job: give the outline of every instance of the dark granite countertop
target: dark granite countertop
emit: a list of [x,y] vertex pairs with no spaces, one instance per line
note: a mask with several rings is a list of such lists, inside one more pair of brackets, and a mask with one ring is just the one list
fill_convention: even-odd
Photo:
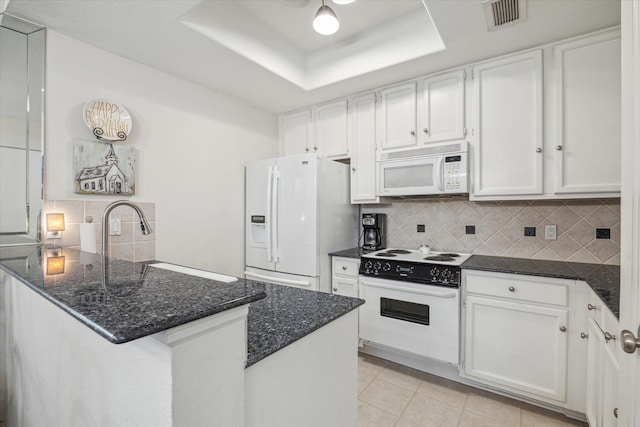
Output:
[[462,269],[478,270],[568,279],[585,281],[603,301],[617,318],[619,315],[620,291],[620,267],[616,265],[609,265],[582,263],[515,258],[474,255],[462,265]]
[[109,258],[109,282],[103,287],[101,256],[66,248],[62,250],[65,260],[64,272],[59,274],[46,274],[47,248],[31,246],[10,247],[0,247],[0,269],[4,270],[110,341],[116,343],[122,343],[161,331],[244,304],[249,303],[248,326],[248,356],[246,366],[250,366],[360,306],[364,300],[242,279],[230,284],[146,266],[150,263],[135,263]]
[[247,367],[252,365],[269,355],[303,337],[358,307],[363,304],[365,300],[273,284],[263,283],[267,297],[261,300],[251,303],[249,307],[248,324],[248,352]]
[[[266,296],[264,284],[239,282],[227,283],[151,267],[144,263],[136,263],[110,258],[103,260],[102,256],[79,251],[74,249],[17,246],[0,248],[0,268],[12,275],[72,316],[111,342],[119,344],[152,334],[261,299]],[[47,270],[47,262],[56,250],[64,257],[64,271],[57,274]],[[103,280],[103,264],[108,265],[106,280]]]
[[372,252],[370,251],[366,251],[359,247],[355,247],[357,248],[353,248],[339,251],[332,252],[327,255],[332,256],[350,258],[355,258],[359,259],[363,254],[363,253]]

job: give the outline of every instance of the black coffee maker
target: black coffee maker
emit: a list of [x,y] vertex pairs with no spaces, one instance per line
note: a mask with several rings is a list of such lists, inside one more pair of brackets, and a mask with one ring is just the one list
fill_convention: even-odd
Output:
[[386,247],[385,222],[386,215],[377,213],[366,213],[362,215],[363,240],[362,249],[367,250],[378,250]]

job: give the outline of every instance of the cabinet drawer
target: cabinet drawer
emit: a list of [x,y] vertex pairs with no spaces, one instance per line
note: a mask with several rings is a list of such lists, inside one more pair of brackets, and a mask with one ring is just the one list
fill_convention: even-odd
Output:
[[358,275],[359,265],[360,261],[358,259],[344,258],[337,258],[333,257],[332,271],[334,275],[350,276],[357,277]]
[[549,278],[533,278],[533,276],[525,276],[496,273],[465,272],[464,276],[466,293],[470,293],[525,301],[563,306],[568,306],[568,286],[565,280]]

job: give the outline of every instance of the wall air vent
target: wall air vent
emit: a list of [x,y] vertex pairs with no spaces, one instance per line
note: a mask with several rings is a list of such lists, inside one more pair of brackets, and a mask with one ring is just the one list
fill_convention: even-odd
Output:
[[486,0],[482,3],[489,32],[490,31],[512,25],[524,20],[526,17],[526,0]]

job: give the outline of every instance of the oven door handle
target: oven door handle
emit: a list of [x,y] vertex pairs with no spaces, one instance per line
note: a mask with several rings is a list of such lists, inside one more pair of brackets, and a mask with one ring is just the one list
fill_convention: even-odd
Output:
[[456,291],[442,292],[438,292],[419,289],[408,288],[400,286],[390,286],[371,282],[361,281],[361,286],[367,286],[390,290],[402,291],[407,292],[443,298],[455,298],[458,294],[457,289]]

